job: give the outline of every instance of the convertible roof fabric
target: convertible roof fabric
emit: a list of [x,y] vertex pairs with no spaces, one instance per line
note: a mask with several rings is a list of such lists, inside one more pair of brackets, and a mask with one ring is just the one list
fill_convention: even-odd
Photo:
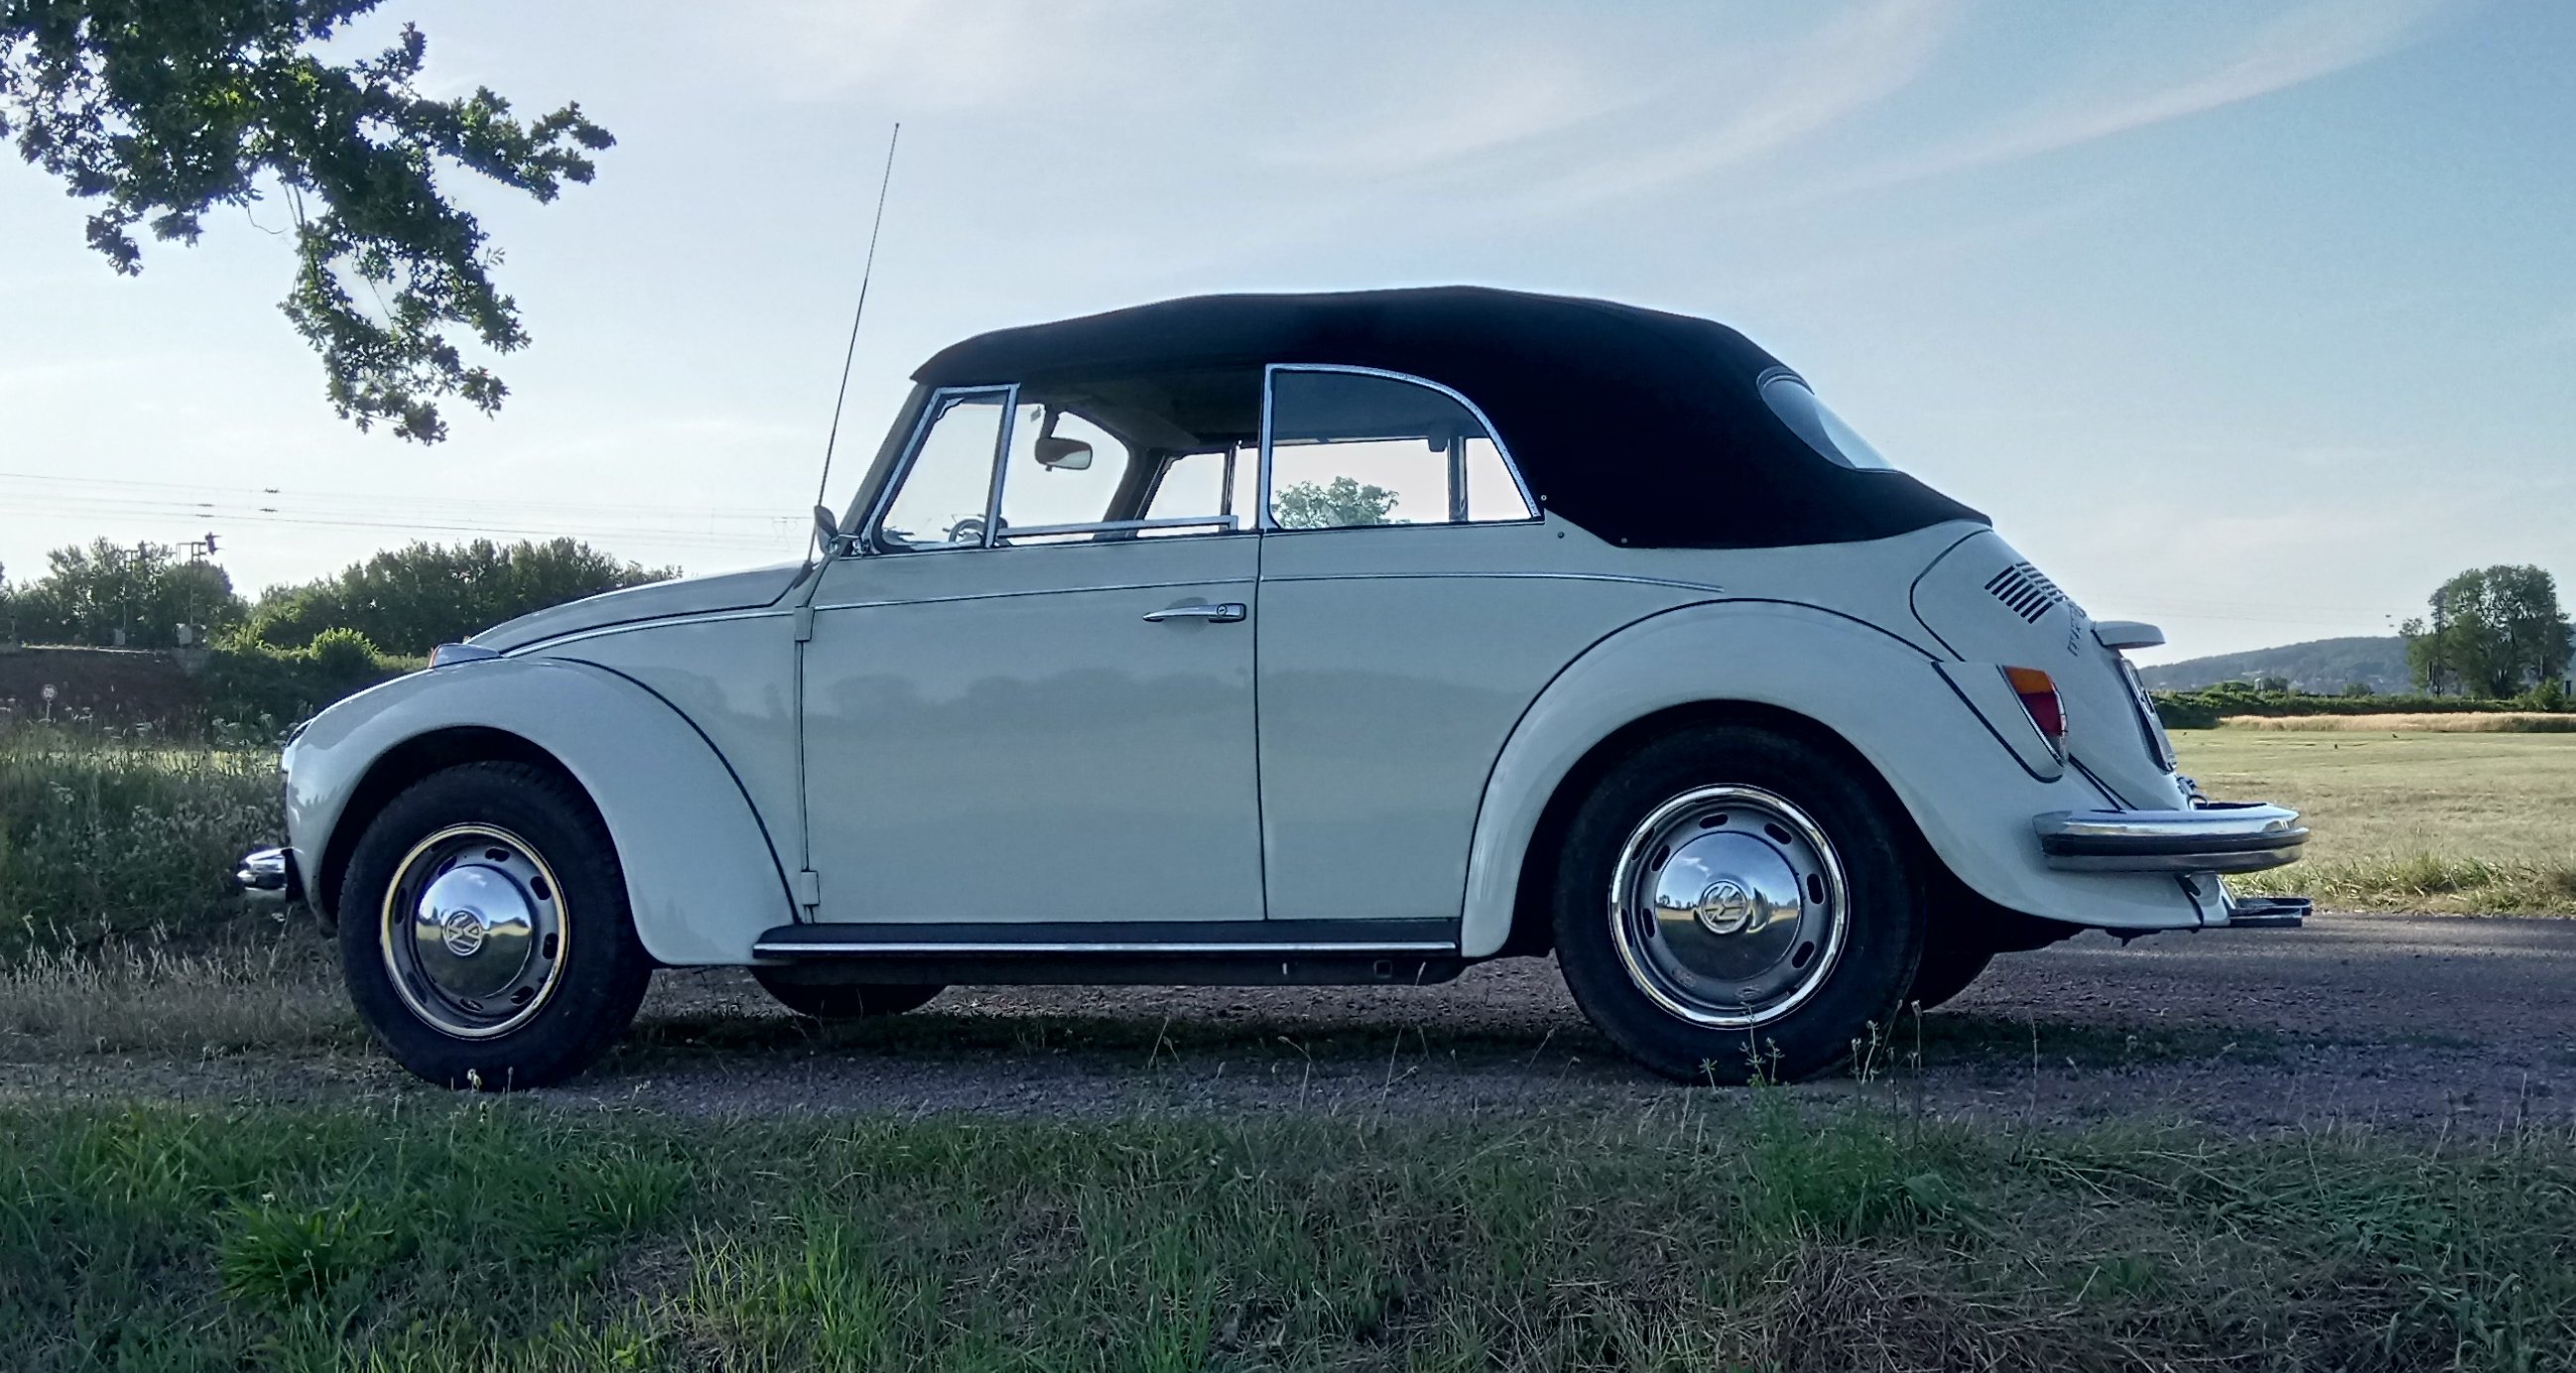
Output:
[[1437,381],[1464,394],[1487,414],[1542,507],[1611,542],[1638,547],[1747,548],[1886,538],[1954,519],[1987,522],[1984,516],[1900,472],[1851,470],[1820,455],[1778,418],[1758,392],[1757,380],[1781,364],[1741,334],[1711,321],[1608,302],[1466,286],[1342,293],[1199,296],[980,335],[940,351],[914,374],[927,386],[1046,382],[1272,363],[1340,364],[1384,369]]

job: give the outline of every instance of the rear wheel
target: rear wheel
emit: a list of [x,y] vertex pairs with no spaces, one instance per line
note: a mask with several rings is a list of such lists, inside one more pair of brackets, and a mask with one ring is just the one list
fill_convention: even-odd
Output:
[[1726,1083],[1807,1077],[1840,1063],[1872,1024],[1887,1025],[1913,980],[1925,935],[1927,901],[1905,841],[1904,822],[1869,782],[1836,756],[1797,738],[1749,726],[1691,728],[1647,745],[1606,775],[1576,813],[1558,869],[1555,911],[1558,958],[1575,1000],[1603,1031],[1650,1068],[1678,1079]]
[[338,904],[342,962],[353,1004],[375,1037],[404,1067],[436,1084],[494,1090],[545,1086],[573,1076],[596,1060],[631,1021],[648,986],[652,965],[633,929],[622,872],[609,836],[585,796],[552,772],[517,763],[477,763],[444,769],[403,791],[369,824],[352,853]]
[[944,986],[794,981],[771,969],[754,968],[753,977],[775,999],[794,1013],[826,1020],[837,1020],[889,1016],[909,1012],[927,1003],[945,990]]

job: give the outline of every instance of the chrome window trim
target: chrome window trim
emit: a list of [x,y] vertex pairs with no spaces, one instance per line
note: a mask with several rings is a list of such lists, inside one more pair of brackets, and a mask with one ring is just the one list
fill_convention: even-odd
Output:
[[1129,531],[1200,526],[1222,526],[1222,532],[1243,532],[1233,515],[1221,515],[1115,520],[1054,525],[1015,527],[1003,531],[1003,538],[1033,538],[1085,533]]
[[[1496,426],[1474,401],[1452,387],[1424,377],[1389,370],[1356,365],[1321,363],[1271,363],[1264,368],[1261,423],[1261,506],[1259,528],[1262,533],[1317,533],[1329,530],[1287,530],[1276,524],[1273,515],[1275,377],[1282,372],[1316,372],[1368,376],[1419,386],[1449,397],[1474,416],[1494,446],[1529,514],[1523,518],[1495,520],[1443,520],[1439,524],[1507,525],[1543,523],[1545,516]],[[1464,501],[1463,441],[1452,459],[1452,474],[1458,481],[1451,498],[1453,507]],[[1334,529],[1369,526],[1338,526]]]
[[[1001,474],[1007,459],[1012,420],[1015,415],[1019,386],[1015,383],[944,387],[932,391],[897,464],[877,495],[861,536],[843,557],[890,552],[878,543],[883,521],[908,480],[929,431],[944,414],[949,401],[977,395],[1003,395],[1003,418],[995,451],[983,547],[990,547],[992,511],[998,506]],[[967,546],[947,545],[938,547],[899,550],[908,553],[971,551]]]

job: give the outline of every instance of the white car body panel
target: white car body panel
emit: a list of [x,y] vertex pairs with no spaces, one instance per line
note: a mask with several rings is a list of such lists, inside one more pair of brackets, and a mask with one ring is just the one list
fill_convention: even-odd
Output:
[[746,963],[756,934],[793,916],[781,862],[728,764],[689,720],[635,682],[591,664],[533,656],[490,660],[409,675],[350,698],[319,715],[286,749],[289,842],[301,871],[318,874],[343,808],[371,766],[400,745],[454,727],[493,729],[516,735],[558,759],[597,804],[623,866],[636,928],[648,953],[668,965]]
[[[816,595],[805,681],[810,825],[824,920],[846,922],[1258,920],[1263,914],[1253,672],[1260,538],[1245,534],[932,551],[844,558],[827,567]],[[1142,618],[1190,602],[1245,604],[1245,622]]]
[[1278,532],[1265,537],[1258,617],[1261,790],[1269,916],[1274,919],[1400,919],[1455,916],[1462,900],[1483,783],[1503,745],[1537,693],[1593,642],[1645,616],[1715,594],[1714,589],[1619,576],[1532,572],[1563,560],[1563,528],[1533,521],[1503,525],[1449,525]]

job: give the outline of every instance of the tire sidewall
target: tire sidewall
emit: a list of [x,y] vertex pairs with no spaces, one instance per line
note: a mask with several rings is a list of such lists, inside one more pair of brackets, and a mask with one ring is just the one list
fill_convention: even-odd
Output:
[[[498,1090],[550,1085],[586,1068],[631,1021],[649,979],[650,965],[635,936],[623,877],[611,841],[584,798],[546,772],[516,764],[471,764],[434,773],[402,792],[370,822],[352,852],[340,891],[338,925],[344,974],[354,1006],[378,1042],[403,1066],[436,1084]],[[542,857],[561,891],[564,916],[563,966],[545,1003],[529,1020],[499,1035],[476,1039],[457,1038],[422,1020],[398,994],[382,948],[385,896],[403,859],[422,838],[459,823],[489,825],[518,835]]]
[[[1794,1081],[1848,1061],[1853,1041],[1891,1023],[1914,977],[1923,948],[1927,901],[1902,818],[1878,789],[1834,755],[1794,737],[1746,726],[1709,726],[1679,732],[1647,744],[1609,771],[1577,811],[1559,864],[1554,899],[1558,961],[1580,1008],[1607,1034],[1654,1071],[1682,1080],[1739,1083],[1759,1077]],[[1842,949],[1825,981],[1796,1009],[1769,1024],[1734,1031],[1699,1025],[1662,1010],[1639,988],[1620,957],[1611,930],[1611,886],[1617,861],[1632,829],[1657,806],[1695,787],[1742,784],[1774,792],[1806,811],[1829,839],[1843,868],[1848,894]]]

